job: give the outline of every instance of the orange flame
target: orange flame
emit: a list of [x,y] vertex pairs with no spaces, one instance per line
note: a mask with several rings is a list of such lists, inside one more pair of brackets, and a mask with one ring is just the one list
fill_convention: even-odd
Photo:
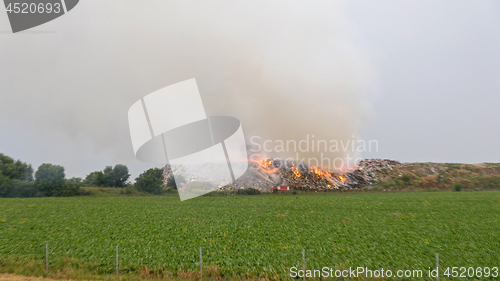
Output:
[[270,170],[273,169],[273,164],[271,159],[265,159],[261,160],[261,167],[266,170]]
[[332,181],[332,172],[327,169],[327,167],[326,166],[323,170],[315,166],[313,166],[310,168],[310,172],[315,174],[318,178],[326,179],[327,180]]
[[297,168],[297,166],[296,168],[293,162],[292,163],[292,170],[294,174],[294,179],[298,178],[296,177],[301,177],[301,173],[300,172]]
[[313,173],[317,176],[321,178],[322,177],[324,176],[324,172],[320,169],[315,166],[312,166],[311,169],[311,173]]
[[338,175],[339,179],[343,182],[347,181],[346,180],[346,179],[343,175],[339,174],[341,175]]

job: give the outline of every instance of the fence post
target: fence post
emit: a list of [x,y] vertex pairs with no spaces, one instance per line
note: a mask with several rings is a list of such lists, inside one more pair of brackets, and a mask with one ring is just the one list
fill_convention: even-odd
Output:
[[436,280],[439,281],[439,254],[437,253],[435,254],[436,260],[436,264],[437,276]]
[[116,247],[116,274],[118,278],[119,276],[119,263],[118,244]]
[[200,280],[202,280],[202,247],[200,247]]
[[306,276],[305,267],[305,251],[304,247],[302,252],[303,258],[303,274],[304,272],[303,276],[303,280],[305,281],[305,274]]
[[46,273],[48,276],[49,272],[49,253],[48,248],[49,244],[47,242],[46,247]]

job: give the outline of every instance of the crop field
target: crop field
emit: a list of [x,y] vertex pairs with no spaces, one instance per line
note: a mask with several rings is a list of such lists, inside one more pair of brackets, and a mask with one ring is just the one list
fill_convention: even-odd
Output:
[[203,265],[206,270],[221,276],[268,277],[272,279],[287,278],[291,266],[302,267],[302,249],[306,249],[306,269],[365,267],[376,269],[421,269],[425,271],[435,266],[435,252],[440,254],[440,268],[453,267],[500,267],[500,192],[496,191],[478,192],[363,193],[342,193],[307,195],[277,195],[202,197],[182,202],[176,197],[111,197],[93,198],[85,197],[61,198],[0,199],[0,271],[6,271],[7,260],[32,261],[38,266],[33,274],[44,274],[45,244],[49,244],[52,271],[72,269],[88,272],[95,275],[112,275],[115,271],[115,246],[119,246],[120,274],[141,274],[148,273],[166,276],[177,275],[181,272],[199,272],[199,247],[203,248]]

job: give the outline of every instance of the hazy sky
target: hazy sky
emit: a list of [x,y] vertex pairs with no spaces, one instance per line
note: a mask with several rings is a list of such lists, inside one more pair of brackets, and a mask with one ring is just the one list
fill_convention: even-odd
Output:
[[488,162],[500,162],[500,125],[500,33],[500,1],[399,1],[351,1],[349,16],[362,33],[360,40],[376,62],[378,73],[380,77],[379,91],[373,94],[374,105],[377,116],[364,132],[363,137],[367,139],[377,139],[380,144],[380,152],[372,155],[408,161],[465,162],[469,163]]
[[[287,99],[300,100],[296,104],[305,108],[306,120],[315,105],[321,112],[330,107],[343,114],[324,121],[340,132],[340,137],[355,131],[362,139],[379,141],[379,151],[364,154],[368,157],[390,158],[402,161],[476,162],[500,162],[500,132],[498,128],[500,97],[500,3],[496,1],[343,1],[333,4],[328,1],[277,1],[273,6],[264,1],[250,1],[246,4],[226,4],[233,2],[214,1],[210,4],[194,1],[150,1],[146,3],[84,0],[65,16],[20,34],[11,34],[6,12],[0,12],[0,152],[38,166],[42,163],[60,164],[66,168],[67,176],[83,177],[92,171],[120,163],[128,165],[134,178],[151,165],[138,162],[134,157],[128,131],[127,110],[139,98],[167,85],[196,76],[200,87],[212,97],[208,102],[215,113],[231,113],[229,97],[218,92],[241,90],[242,95],[265,100],[272,88],[277,93],[271,106],[286,116],[287,108],[295,106]],[[303,96],[294,88],[310,87],[312,82],[321,85]],[[249,120],[251,111],[243,111],[239,119]],[[260,82],[253,86],[253,80],[262,77],[272,81]],[[324,90],[329,91],[328,97],[314,92]],[[249,133],[258,131],[247,122]],[[280,96],[283,87],[291,96]],[[287,83],[295,87],[286,90]],[[229,49],[220,51],[220,45]]]

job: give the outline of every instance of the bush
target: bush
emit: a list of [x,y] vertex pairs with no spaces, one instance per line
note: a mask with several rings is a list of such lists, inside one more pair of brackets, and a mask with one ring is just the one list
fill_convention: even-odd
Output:
[[140,191],[155,194],[160,194],[162,190],[163,184],[163,170],[159,168],[153,168],[147,170],[136,178],[135,188]]
[[421,181],[418,179],[414,179],[416,180],[411,180],[410,183],[411,185],[416,187],[421,185]]
[[12,198],[21,197],[25,198],[26,197],[33,197],[37,194],[37,190],[35,186],[32,182],[25,181],[13,179],[7,179],[7,180],[0,175],[0,197],[7,197]]
[[176,194],[178,193],[177,189],[175,189],[172,187],[167,187],[164,189],[164,193],[167,194]]
[[252,188],[246,188],[248,189],[243,189],[237,190],[237,193],[240,195],[259,195],[261,194],[260,190],[259,190]]
[[401,177],[401,179],[405,184],[409,184],[411,180],[411,177],[409,175],[405,174]]
[[454,183],[452,186],[454,190],[458,192],[462,190],[463,186],[463,184],[461,183]]
[[25,181],[15,180],[12,185],[12,189],[11,193],[9,197],[20,197],[22,198],[33,197],[37,196],[38,191],[34,183]]
[[[238,195],[260,195],[262,191],[252,188],[247,188],[247,189],[227,190],[218,191],[214,190],[215,191],[206,194],[203,196],[217,196]],[[210,184],[209,185],[210,188],[216,188],[216,187]],[[200,184],[199,182],[195,182],[194,188],[196,185]],[[292,194],[296,194],[296,191],[292,191]],[[192,186],[190,182],[188,187]]]
[[80,195],[80,193],[79,184],[71,181],[66,180],[66,181],[63,187],[58,193],[54,194],[54,196],[65,197]]
[[383,184],[384,188],[388,188],[389,189],[393,187],[394,186],[396,186],[396,181],[395,183],[394,179],[390,178],[385,180],[382,182],[382,186]]
[[140,192],[136,189],[134,185],[127,184],[127,186],[122,189],[121,188],[120,194],[125,195],[133,195],[135,196],[140,195],[144,195],[144,194]]
[[133,193],[133,188],[130,186],[125,187],[122,191],[122,194],[129,195]]
[[500,179],[499,177],[491,176],[482,176],[478,178],[477,181],[476,185],[480,187],[482,187],[486,189],[498,189],[500,186]]

